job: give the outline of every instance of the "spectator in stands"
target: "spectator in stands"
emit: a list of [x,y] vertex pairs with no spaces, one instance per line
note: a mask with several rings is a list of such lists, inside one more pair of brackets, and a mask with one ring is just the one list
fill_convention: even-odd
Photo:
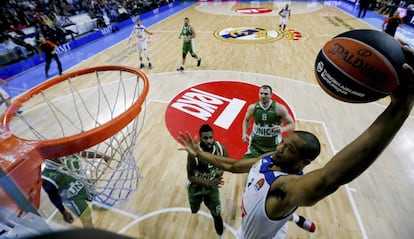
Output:
[[7,52],[11,52],[10,51],[6,46],[4,43],[4,41],[0,40],[0,55],[3,55],[9,53]]
[[9,32],[14,32],[20,36],[24,36],[26,34],[21,30],[25,28],[25,26],[19,24],[16,28],[14,25],[10,25],[10,29]]
[[38,51],[37,51],[36,47],[28,43],[23,40],[26,37],[15,37],[8,35],[9,39],[14,42],[14,43],[23,47],[27,50],[27,54],[29,55],[33,55],[37,54]]
[[56,15],[55,18],[54,23],[59,26],[63,28],[73,25],[77,25],[71,21],[67,16],[63,15]]
[[379,12],[381,14],[387,14],[391,11],[392,7],[392,4],[393,0],[383,0],[380,5],[381,5]]
[[104,19],[103,15],[95,13],[94,11],[89,11],[88,13],[92,20],[93,19],[97,19],[96,24],[97,24],[97,28],[103,28],[107,26]]
[[51,24],[53,21],[46,15],[42,12],[40,11],[35,11],[34,14],[34,19],[38,22],[45,24]]
[[10,37],[7,36],[4,42],[5,45],[7,49],[11,51],[15,51],[19,56],[23,58],[27,58],[28,57],[28,53],[26,48],[13,42],[10,38]]
[[51,61],[53,59],[56,61],[60,76],[62,73],[62,66],[58,56],[56,52],[57,48],[57,45],[51,41],[50,40],[46,40],[44,37],[40,37],[39,51],[40,55],[40,60],[43,61],[42,52],[46,53],[45,54],[45,58],[46,62],[45,69],[46,77],[50,77],[49,76],[48,72],[50,67]]
[[122,21],[129,19],[131,16],[131,14],[127,11],[125,7],[121,5],[118,5],[118,9],[117,10],[119,15],[117,21],[121,22]]
[[389,17],[392,17],[396,11],[397,11],[400,6],[401,2],[401,0],[395,0],[392,2],[392,6],[391,9],[389,13]]
[[73,31],[69,29],[67,29],[57,24],[53,24],[52,27],[52,28],[54,31],[57,38],[57,42],[58,44],[62,44],[66,43],[66,36],[69,35],[71,36],[72,41],[75,41],[75,39],[74,35],[79,33]]
[[113,8],[112,7],[109,11],[109,17],[111,22],[117,22],[118,20],[119,14],[117,10]]

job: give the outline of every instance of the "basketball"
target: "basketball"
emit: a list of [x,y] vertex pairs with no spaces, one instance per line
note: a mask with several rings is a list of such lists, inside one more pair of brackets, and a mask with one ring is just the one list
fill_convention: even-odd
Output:
[[399,85],[402,72],[402,65],[405,61],[404,53],[399,43],[392,37],[387,34],[376,30],[361,29],[359,30],[353,30],[342,33],[329,40],[322,48],[318,54],[315,63],[315,75],[318,83],[327,94],[338,100],[351,103],[365,103],[374,101],[389,95]]

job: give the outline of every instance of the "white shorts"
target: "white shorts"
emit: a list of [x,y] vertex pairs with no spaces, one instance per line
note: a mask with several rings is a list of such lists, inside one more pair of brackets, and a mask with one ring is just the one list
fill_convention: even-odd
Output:
[[144,40],[138,40],[137,43],[137,49],[139,53],[142,53],[144,50],[144,53],[147,49],[147,41],[146,39]]
[[279,25],[286,25],[288,22],[288,18],[286,17],[281,17],[279,23]]
[[[286,238],[288,226],[286,222],[279,230],[276,235],[275,235],[270,239],[284,239]],[[237,239],[244,239],[244,235],[243,237],[242,232],[241,226],[240,226],[237,231]]]

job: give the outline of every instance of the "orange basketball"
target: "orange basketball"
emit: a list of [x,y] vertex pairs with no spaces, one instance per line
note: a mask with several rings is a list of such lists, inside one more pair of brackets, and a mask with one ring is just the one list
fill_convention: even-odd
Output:
[[315,66],[315,74],[317,81],[323,90],[332,97],[345,102],[356,103],[363,103],[375,101],[388,95],[400,84],[400,74],[402,74],[402,65],[405,61],[404,53],[399,43],[392,37],[380,31],[362,29],[364,30],[352,30],[338,35],[326,43],[320,51],[316,59]]

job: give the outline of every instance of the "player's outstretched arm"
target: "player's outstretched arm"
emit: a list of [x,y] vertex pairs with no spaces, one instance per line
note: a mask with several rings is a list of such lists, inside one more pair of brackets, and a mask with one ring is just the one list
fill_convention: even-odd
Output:
[[244,118],[242,124],[242,141],[246,143],[249,141],[248,129],[250,121],[253,116],[254,108],[255,105],[253,104],[248,107]]
[[[337,190],[342,185],[348,183],[357,177],[367,169],[378,157],[392,140],[410,114],[414,104],[414,62],[409,62],[403,65],[405,76],[401,81],[401,85],[391,94],[391,101],[388,106],[368,128],[358,137],[334,156],[323,168],[308,173],[302,177],[298,177],[294,180],[286,181],[285,186],[289,192],[291,189],[295,198],[291,198],[293,204],[306,206],[311,205]],[[406,59],[413,59],[414,54],[414,50],[407,46],[403,46],[404,51],[411,56]]]
[[199,158],[204,161],[212,164],[218,168],[222,170],[227,171],[234,173],[245,173],[249,172],[250,168],[260,159],[256,158],[249,159],[239,160],[221,156],[213,155],[207,152],[202,151],[198,146],[196,139],[191,136],[189,132],[183,133],[181,131],[178,140],[185,148],[181,148],[178,150],[186,150],[190,156]]

